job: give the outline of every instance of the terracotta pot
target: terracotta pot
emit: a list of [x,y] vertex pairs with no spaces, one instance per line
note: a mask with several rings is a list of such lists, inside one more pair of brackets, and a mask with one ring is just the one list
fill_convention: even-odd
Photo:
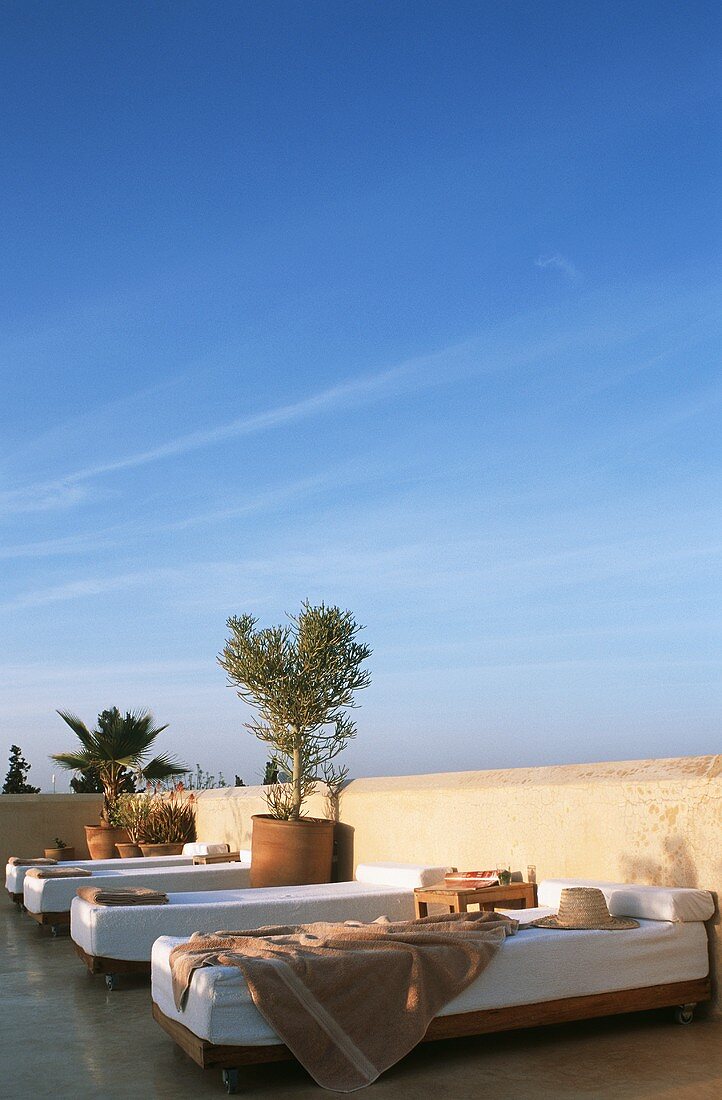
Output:
[[141,843],[140,847],[143,857],[149,857],[175,855],[182,855],[183,843],[161,843],[155,844]]
[[95,860],[119,858],[116,848],[116,844],[129,842],[127,831],[123,828],[117,827],[89,826],[85,825],[86,839],[91,859]]
[[142,855],[141,849],[139,845],[132,843],[119,843],[115,845],[121,859],[134,858],[140,858]]
[[75,859],[75,848],[67,846],[63,848],[46,848],[44,851],[45,858],[50,858],[60,862],[65,861],[71,861]]
[[304,818],[298,821],[279,820],[268,815],[254,815],[252,837],[251,887],[257,887],[325,883],[331,881],[334,835],[334,822],[326,819]]

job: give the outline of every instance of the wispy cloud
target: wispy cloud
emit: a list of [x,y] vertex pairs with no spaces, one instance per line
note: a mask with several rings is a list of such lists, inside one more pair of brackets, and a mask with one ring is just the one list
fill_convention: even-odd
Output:
[[80,469],[54,480],[0,492],[0,510],[8,513],[66,508],[81,502],[87,493],[82,484],[103,475],[136,468],[245,436],[270,430],[364,404],[439,380],[448,380],[442,375],[434,375],[432,370],[442,356],[447,362],[454,352],[464,350],[465,344],[442,352],[408,360],[389,369],[356,378],[325,389],[298,401],[279,405],[260,413],[238,418],[212,428],[184,434],[158,446]]
[[56,511],[61,511],[74,508],[88,499],[90,492],[88,488],[71,481],[63,480],[32,485],[21,488],[0,491],[0,513],[15,514]]
[[[300,399],[193,432],[180,434],[157,445],[86,466],[58,477],[15,488],[0,489],[0,514],[70,509],[95,498],[99,490],[89,488],[92,481],[100,477],[145,466],[237,439],[386,400],[396,400],[422,389],[452,385],[463,379],[486,373],[524,369],[580,346],[596,349],[615,347],[667,323],[671,313],[688,312],[691,298],[698,312],[700,295],[681,295],[660,305],[659,295],[631,289],[623,295],[593,294],[586,301],[584,319],[549,318],[548,311],[513,317],[468,340],[408,359],[389,368],[351,378]],[[557,269],[572,280],[581,276],[573,261],[558,253],[537,258],[537,267]]]
[[250,515],[287,509],[295,503],[339,489],[388,478],[388,470],[383,466],[359,468],[355,465],[301,479],[297,479],[218,508],[188,514],[167,522],[154,522],[152,526],[127,523],[111,525],[102,529],[34,542],[0,545],[0,560],[35,559],[63,556],[80,556],[131,544],[164,534],[217,524]]
[[559,271],[572,280],[579,278],[579,272],[577,267],[571,260],[559,253],[555,253],[548,255],[544,255],[537,258],[534,265],[540,268],[550,268]]
[[115,576],[82,578],[65,584],[41,588],[20,594],[0,606],[0,611],[5,611],[46,605],[97,596],[138,587],[147,587],[180,575],[184,571],[168,569],[152,569],[120,574]]

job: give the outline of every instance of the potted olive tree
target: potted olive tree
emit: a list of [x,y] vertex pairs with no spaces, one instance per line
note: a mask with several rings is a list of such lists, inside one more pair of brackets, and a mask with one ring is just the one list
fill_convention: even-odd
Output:
[[256,630],[257,619],[248,614],[228,619],[230,634],[219,660],[240,698],[254,707],[259,717],[245,725],[254,735],[271,746],[273,767],[288,781],[270,784],[265,795],[270,814],[253,816],[251,884],[255,886],[329,882],[332,868],[334,821],[304,816],[303,805],[320,780],[337,789],[345,779],[347,769],[338,767],[335,760],[355,734],[355,726],[345,710],[354,707],[354,693],[370,684],[370,674],[360,666],[372,654],[369,647],[355,640],[361,628],[350,613],[333,606],[312,606],[305,601],[298,616],[289,616],[289,624]]
[[130,842],[126,829],[112,824],[117,801],[129,778],[134,776],[147,781],[160,780],[187,772],[187,766],[178,763],[166,754],[147,759],[152,743],[167,726],[155,727],[152,714],[146,711],[122,713],[114,706],[98,715],[97,729],[91,731],[76,715],[65,712],[57,712],[79,739],[82,747],[74,752],[56,754],[51,757],[62,767],[77,772],[95,770],[103,787],[103,807],[99,826],[85,826],[88,847],[92,859],[117,858],[116,844]]

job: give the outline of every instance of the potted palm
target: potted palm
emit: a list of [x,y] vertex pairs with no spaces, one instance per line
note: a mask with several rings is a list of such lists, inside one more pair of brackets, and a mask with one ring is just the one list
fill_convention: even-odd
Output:
[[219,659],[239,697],[257,710],[258,718],[246,724],[249,731],[272,747],[271,763],[281,781],[270,784],[265,791],[269,814],[253,816],[251,882],[253,886],[290,885],[330,881],[332,867],[334,821],[304,816],[303,805],[321,780],[337,791],[346,779],[347,769],[336,765],[336,759],[355,734],[355,726],[345,710],[354,707],[354,693],[370,684],[370,673],[360,667],[371,654],[370,648],[355,639],[361,628],[350,613],[333,606],[312,606],[305,601],[298,616],[289,616],[289,624],[257,630],[257,619],[248,614],[228,619],[229,637]]
[[103,787],[103,807],[99,826],[85,826],[88,847],[92,859],[117,858],[116,843],[130,843],[126,829],[113,824],[114,810],[121,792],[130,777],[136,776],[147,781],[156,781],[184,773],[188,768],[165,754],[147,760],[153,742],[166,726],[156,727],[152,715],[146,711],[122,713],[115,706],[98,715],[97,728],[91,731],[80,719],[71,713],[58,711],[59,715],[78,737],[82,747],[74,752],[55,754],[51,757],[62,767],[77,772],[95,769]]

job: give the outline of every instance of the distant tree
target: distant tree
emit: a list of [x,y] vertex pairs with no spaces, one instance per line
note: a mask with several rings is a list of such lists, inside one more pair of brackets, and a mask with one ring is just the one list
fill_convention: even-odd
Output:
[[40,789],[26,783],[27,774],[32,767],[23,757],[19,746],[12,744],[9,759],[9,769],[2,790],[2,794],[29,794],[40,793]]
[[272,759],[266,761],[262,782],[263,785],[271,785],[279,783],[279,769],[277,763]]
[[[97,793],[103,793],[104,787],[97,769],[91,768],[79,772],[70,781],[70,787],[73,792],[78,794]],[[119,789],[119,794],[135,794],[137,790],[134,775],[128,774]]]
[[243,779],[236,773],[235,778],[234,787],[243,787],[246,785]]

